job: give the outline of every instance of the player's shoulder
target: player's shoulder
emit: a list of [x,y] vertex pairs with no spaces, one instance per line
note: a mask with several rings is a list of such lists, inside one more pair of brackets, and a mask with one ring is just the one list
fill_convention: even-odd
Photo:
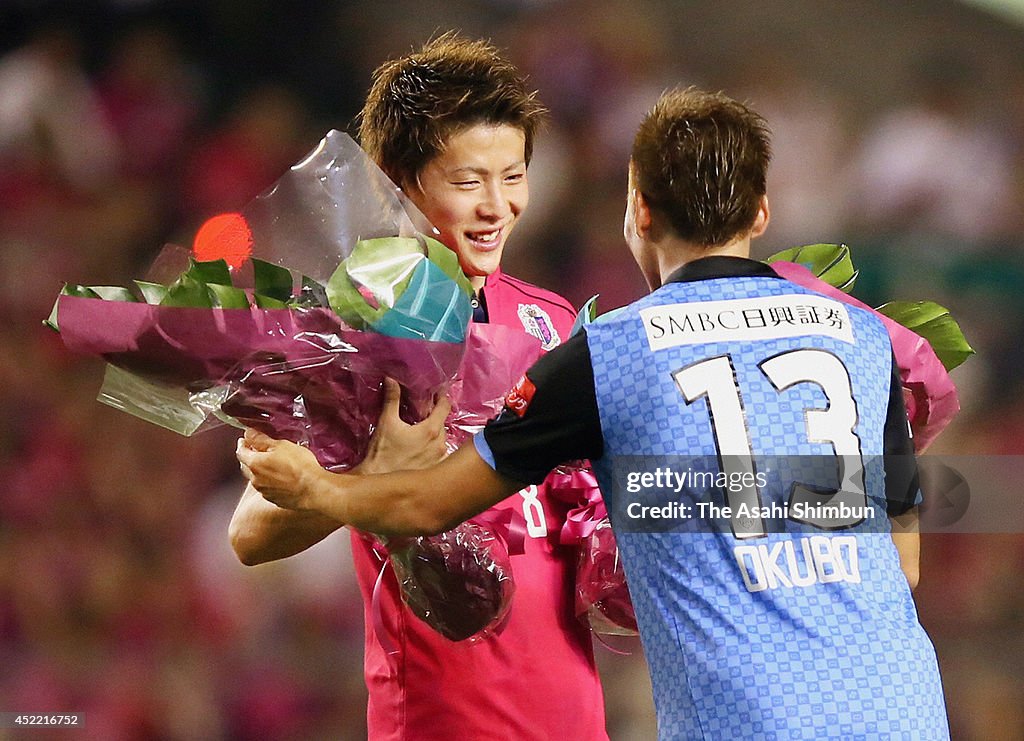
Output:
[[511,297],[516,296],[521,303],[536,303],[550,313],[557,313],[566,315],[571,321],[575,319],[577,312],[571,303],[566,299],[553,291],[549,290],[502,272],[497,275],[495,283],[499,289]]

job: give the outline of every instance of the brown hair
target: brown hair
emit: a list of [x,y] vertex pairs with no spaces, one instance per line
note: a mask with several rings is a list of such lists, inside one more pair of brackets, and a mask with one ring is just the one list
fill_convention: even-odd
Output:
[[753,227],[761,197],[766,193],[766,175],[771,156],[769,131],[765,120],[753,110],[721,93],[708,92],[692,87],[665,92],[640,125],[633,144],[632,161],[636,185],[654,211],[663,214],[678,237],[695,244],[710,247],[726,244]]
[[454,32],[448,32],[425,44],[419,51],[384,63],[374,72],[372,85],[360,116],[360,138],[363,149],[398,185],[407,185],[414,181],[425,165],[443,150],[448,139],[459,131],[477,124],[507,124],[522,130],[525,137],[525,161],[529,163],[532,153],[534,135],[545,110],[536,99],[536,93],[528,90],[525,77],[487,41],[464,39]]

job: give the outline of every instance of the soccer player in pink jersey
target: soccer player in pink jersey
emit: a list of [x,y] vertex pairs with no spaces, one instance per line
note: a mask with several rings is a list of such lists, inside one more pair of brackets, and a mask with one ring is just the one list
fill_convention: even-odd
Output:
[[[433,739],[573,739],[579,741],[607,740],[602,696],[589,630],[574,614],[575,549],[560,545],[558,537],[568,511],[577,503],[545,482],[522,489],[494,507],[520,513],[526,522],[525,552],[511,557],[516,590],[509,616],[501,631],[478,642],[451,642],[412,614],[402,601],[393,571],[386,572],[378,598],[383,614],[378,628],[398,651],[390,656],[375,633],[370,600],[382,564],[370,541],[357,533],[350,534],[365,610],[365,677],[369,693],[368,726],[370,739],[420,740]],[[527,169],[542,108],[518,71],[489,44],[445,33],[416,52],[383,64],[377,71],[361,115],[360,144],[440,232],[440,239],[455,251],[474,288],[474,321],[512,326],[535,336],[546,351],[567,338],[575,316],[572,306],[558,295],[503,274],[499,266],[506,242],[528,203]],[[243,563],[256,564],[298,553],[338,529],[339,523],[316,513],[278,509],[248,485],[231,521],[231,543]],[[379,470],[425,466],[421,443],[403,445],[402,435],[412,432],[393,415],[378,429],[367,466]],[[385,414],[398,402],[393,387]]]

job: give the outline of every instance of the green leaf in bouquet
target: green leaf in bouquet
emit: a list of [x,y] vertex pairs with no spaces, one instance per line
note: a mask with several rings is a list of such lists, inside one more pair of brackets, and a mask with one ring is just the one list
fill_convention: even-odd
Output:
[[822,243],[791,248],[774,254],[766,258],[765,262],[785,261],[800,264],[809,270],[821,280],[842,291],[848,293],[852,290],[859,271],[854,268],[848,247],[843,244]]
[[230,271],[226,261],[222,259],[210,261],[190,261],[190,267],[186,273],[201,283],[228,286],[232,286]]
[[53,303],[53,307],[50,311],[50,315],[43,319],[43,326],[46,326],[55,332],[60,332],[60,327],[57,323],[57,306],[59,306],[61,296],[82,296],[93,299],[96,298],[95,293],[84,286],[78,286],[65,284]]
[[119,286],[89,286],[90,290],[103,300],[136,303],[137,299],[131,291],[126,288]]
[[570,337],[575,335],[584,330],[589,324],[607,321],[613,318],[622,312],[626,307],[624,306],[609,310],[609,311],[599,314],[597,304],[598,295],[594,295],[584,303],[579,312],[570,332]]
[[909,302],[905,301],[893,301],[880,306],[876,310],[927,340],[946,370],[949,371],[961,364],[975,352],[966,339],[961,329],[945,307],[930,301]]
[[99,294],[95,291],[94,287],[92,287],[76,284],[65,284],[61,291],[61,295],[67,295],[85,298],[100,298]]
[[570,332],[570,337],[576,335],[588,325],[594,322],[597,317],[597,300],[600,295],[594,295],[584,303],[578,313]]
[[293,280],[291,272],[287,269],[266,261],[252,258],[254,281],[254,290],[256,294],[275,299],[281,302],[287,302],[292,298]]
[[166,306],[192,308],[213,308],[212,298],[206,284],[197,279],[188,271],[180,276],[173,284],[168,287],[167,293],[160,305]]
[[274,297],[262,295],[257,293],[253,296],[256,307],[263,309],[279,309],[288,308],[288,304],[286,302]]
[[355,329],[364,330],[369,322],[376,318],[373,311],[368,309],[365,298],[361,295],[356,287],[349,278],[342,262],[329,279],[326,288],[329,306],[345,323]]
[[343,262],[346,272],[353,283],[369,290],[381,305],[393,306],[395,301],[405,290],[417,265],[427,256],[423,243],[415,237],[384,237],[358,241],[351,254]]
[[249,308],[249,303],[244,290],[228,285],[223,285],[215,283],[207,283],[207,289],[211,295],[212,303],[214,307],[229,309],[245,309]]
[[214,295],[208,288],[208,284],[231,285],[229,270],[224,260],[200,262],[190,259],[188,268],[172,283],[166,288],[166,293],[160,301],[160,305],[166,306],[190,308],[213,308],[216,304]]
[[62,288],[55,302],[47,319],[43,320],[42,324],[58,332],[59,328],[57,316],[60,297],[66,295],[88,298],[101,298],[95,287],[89,287],[77,284],[65,284]]
[[329,308],[329,303],[325,287],[321,284],[308,276],[303,275],[301,281],[301,287],[299,295],[295,297],[288,302],[288,306],[295,308],[319,308],[317,307]]
[[425,246],[428,258],[434,263],[458,285],[468,296],[472,296],[473,290],[471,283],[462,270],[458,260],[458,255],[436,239],[422,234],[418,236]]
[[159,305],[167,295],[168,289],[165,285],[158,283],[136,280],[134,282],[142,296],[145,303],[152,305]]
[[58,315],[59,295],[55,302],[47,319],[43,320],[42,324],[59,333]]

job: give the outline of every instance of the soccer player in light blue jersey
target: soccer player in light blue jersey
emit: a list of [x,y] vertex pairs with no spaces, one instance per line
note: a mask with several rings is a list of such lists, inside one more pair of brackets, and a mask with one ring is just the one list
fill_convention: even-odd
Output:
[[918,620],[910,589],[917,578],[916,510],[920,494],[897,370],[886,328],[871,314],[788,282],[749,257],[751,240],[764,232],[770,218],[765,185],[770,153],[768,129],[760,116],[727,96],[690,89],[667,92],[641,123],[631,155],[624,235],[652,293],[552,351],[535,365],[510,395],[505,410],[474,441],[431,470],[374,477],[329,474],[302,448],[249,431],[239,445],[238,458],[256,490],[281,507],[318,511],[365,530],[394,536],[438,532],[488,507],[567,460],[589,458],[597,469],[627,573],[651,674],[661,739],[947,739],[948,726],[934,648]]

